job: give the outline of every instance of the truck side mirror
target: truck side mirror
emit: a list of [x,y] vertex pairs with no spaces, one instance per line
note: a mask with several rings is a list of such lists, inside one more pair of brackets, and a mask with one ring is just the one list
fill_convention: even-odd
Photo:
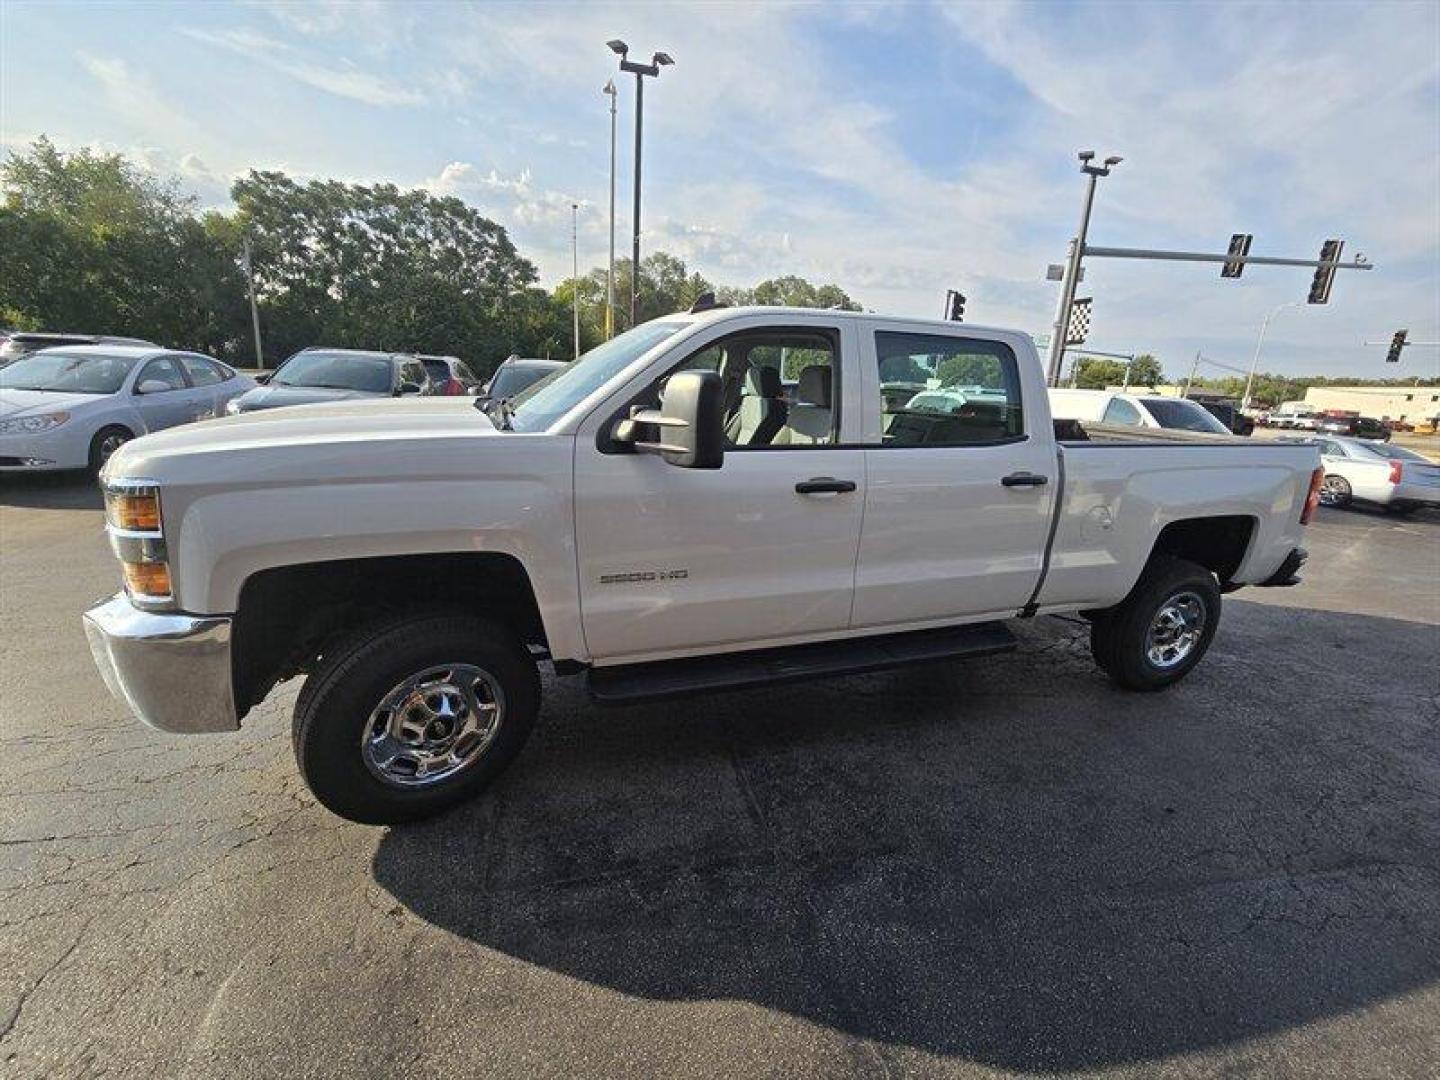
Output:
[[[675,374],[666,381],[660,410],[635,410],[629,418],[617,423],[612,437],[616,442],[632,444],[638,449],[659,453],[669,464],[687,468],[712,469],[722,467],[725,448],[723,401],[723,384],[718,372],[688,371]],[[640,441],[639,430],[642,425],[654,426],[659,432],[658,442]]]

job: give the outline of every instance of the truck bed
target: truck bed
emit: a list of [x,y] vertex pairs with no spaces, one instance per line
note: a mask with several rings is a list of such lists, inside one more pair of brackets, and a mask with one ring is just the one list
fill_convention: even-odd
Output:
[[1166,429],[1143,429],[1128,425],[1109,425],[1091,421],[1069,420],[1054,421],[1057,441],[1063,446],[1082,446],[1088,443],[1139,445],[1169,445],[1179,443],[1191,445],[1263,446],[1267,444],[1245,436]]
[[1225,519],[1224,535],[1235,539],[1234,567],[1221,578],[1230,584],[1257,584],[1268,579],[1303,538],[1300,522],[1313,472],[1319,465],[1318,447],[1314,443],[1263,440],[1227,435],[1061,421],[1056,423],[1060,472],[1058,505],[1048,567],[1037,601],[1040,610],[1076,603],[1119,602],[1135,583],[1157,538],[1171,522]]

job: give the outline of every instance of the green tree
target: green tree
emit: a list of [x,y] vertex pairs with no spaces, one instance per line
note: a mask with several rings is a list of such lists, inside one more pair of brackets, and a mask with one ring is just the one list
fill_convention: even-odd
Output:
[[66,155],[43,137],[0,165],[0,179],[5,196],[0,218],[0,320],[29,328],[119,334],[148,338],[164,345],[207,351],[234,359],[244,338],[246,315],[238,246],[217,219],[196,217],[194,200],[180,194],[173,183],[156,180],[117,154],[99,154],[86,150]]
[[505,229],[456,198],[402,190],[391,184],[355,185],[334,181],[297,182],[281,172],[252,172],[232,187],[238,225],[253,238],[257,290],[264,307],[268,351],[275,359],[312,344],[455,353],[488,370],[510,351],[533,351],[534,332],[550,330],[549,319],[537,320],[536,299],[526,294],[539,278],[534,265],[518,254]]
[[1074,379],[1074,385],[1079,388],[1094,389],[1102,389],[1112,385],[1122,385],[1125,374],[1125,362],[1099,357],[1080,357]]
[[1159,361],[1151,354],[1143,353],[1136,356],[1131,366],[1129,382],[1131,386],[1157,386],[1165,382],[1165,377]]

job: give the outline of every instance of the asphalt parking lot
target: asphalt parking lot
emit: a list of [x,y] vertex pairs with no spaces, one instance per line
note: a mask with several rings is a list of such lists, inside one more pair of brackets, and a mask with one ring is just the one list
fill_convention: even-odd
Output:
[[1440,517],[1322,510],[1309,538],[1313,558],[1302,587],[1231,596],[1211,656],[1184,685],[1157,697],[1115,692],[1090,664],[1083,626],[1052,618],[1021,626],[1022,650],[1000,658],[638,708],[599,711],[573,682],[551,680],[538,734],[492,796],[433,824],[390,830],[347,825],[315,806],[295,776],[287,733],[295,685],[276,693],[237,736],[166,737],[142,728],[105,694],[85,646],[78,613],[116,585],[95,495],[85,482],[9,483],[0,494],[0,1075],[119,1076],[983,1075],[1012,1072],[1436,1076],[1440,1055]]

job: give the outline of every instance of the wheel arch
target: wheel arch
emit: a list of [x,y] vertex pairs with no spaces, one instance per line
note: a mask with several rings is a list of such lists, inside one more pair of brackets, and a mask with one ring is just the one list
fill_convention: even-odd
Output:
[[1223,586],[1232,581],[1244,562],[1258,529],[1259,521],[1251,515],[1219,515],[1181,519],[1166,524],[1157,535],[1147,563],[1166,556],[1183,559],[1197,564],[1213,572]]
[[365,557],[282,566],[258,571],[243,581],[232,627],[232,676],[237,710],[241,717],[264,698],[278,681],[309,671],[328,646],[364,622],[411,610],[490,615],[512,626],[522,644],[548,651],[548,640],[530,576],[518,557],[500,552],[455,552]]

